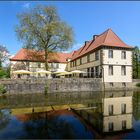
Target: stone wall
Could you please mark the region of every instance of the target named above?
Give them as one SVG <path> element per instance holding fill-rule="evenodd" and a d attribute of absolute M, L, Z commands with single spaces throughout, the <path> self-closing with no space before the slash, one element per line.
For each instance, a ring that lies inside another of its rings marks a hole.
<path fill-rule="evenodd" d="M 44 93 L 45 89 L 45 88 L 47 85 L 48 93 L 60 92 L 64 92 L 83 91 L 102 91 L 102 84 L 101 79 L 97 78 L 98 79 L 88 78 L 56 78 L 52 79 L 30 79 L 24 80 L 18 79 L 0 80 L 0 84 L 6 85 L 7 93 L 11 94 L 12 93 Z"/>
<path fill-rule="evenodd" d="M 0 84 L 6 85 L 7 93 L 44 93 L 45 89 L 46 86 L 47 88 L 48 93 L 65 92 L 73 92 L 95 91 L 103 91 L 105 87 L 105 91 L 109 91 L 124 90 L 131 90 L 135 88 L 136 87 L 135 84 L 139 82 L 140 82 L 140 80 L 135 81 L 132 83 L 126 83 L 126 86 L 122 85 L 122 83 L 113 83 L 113 86 L 110 85 L 110 83 L 107 83 L 103 84 L 101 79 L 99 78 L 62 78 L 46 79 L 42 78 L 40 78 L 35 79 L 10 79 L 0 80 Z"/>

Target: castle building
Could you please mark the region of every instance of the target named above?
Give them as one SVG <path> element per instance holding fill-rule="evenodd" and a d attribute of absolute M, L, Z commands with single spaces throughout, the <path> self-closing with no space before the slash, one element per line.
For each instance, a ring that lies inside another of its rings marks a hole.
<path fill-rule="evenodd" d="M 51 53 L 48 61 L 49 63 L 49 67 L 51 71 L 55 71 L 59 69 L 64 70 L 70 71 L 77 70 L 85 71 L 86 73 L 82 74 L 79 74 L 79 77 L 90 78 L 101 78 L 103 83 L 105 83 L 106 87 L 125 86 L 123 87 L 129 86 L 132 82 L 132 49 L 134 48 L 126 44 L 110 29 L 109 29 L 99 35 L 94 35 L 92 40 L 90 41 L 85 41 L 84 45 L 79 49 L 73 52 L 69 53 L 52 53 L 56 55 L 53 58 Z M 35 57 L 36 55 L 35 51 L 31 50 L 21 49 L 14 57 L 10 59 L 11 63 L 11 74 L 20 64 L 25 69 L 33 72 L 41 69 L 45 69 L 45 61 L 43 58 L 39 57 Z M 37 52 L 40 56 L 44 56 L 44 52 Z"/>

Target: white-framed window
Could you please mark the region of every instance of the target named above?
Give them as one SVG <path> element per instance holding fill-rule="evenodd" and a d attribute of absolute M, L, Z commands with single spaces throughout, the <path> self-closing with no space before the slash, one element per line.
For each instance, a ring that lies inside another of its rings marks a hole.
<path fill-rule="evenodd" d="M 126 75 L 126 66 L 121 66 L 121 75 Z"/>
<path fill-rule="evenodd" d="M 126 51 L 122 51 L 121 53 L 121 57 L 122 59 L 126 59 Z"/>
<path fill-rule="evenodd" d="M 108 50 L 108 58 L 113 58 L 113 50 Z"/>
<path fill-rule="evenodd" d="M 108 74 L 111 75 L 113 75 L 113 67 L 114 66 L 110 65 L 108 70 Z"/>

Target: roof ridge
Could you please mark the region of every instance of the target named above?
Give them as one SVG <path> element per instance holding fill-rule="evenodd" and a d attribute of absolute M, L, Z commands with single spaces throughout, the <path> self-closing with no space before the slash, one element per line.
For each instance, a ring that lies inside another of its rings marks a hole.
<path fill-rule="evenodd" d="M 110 27 L 109 29 L 108 29 L 103 33 L 107 32 L 107 33 L 103 42 L 104 44 L 105 42 L 105 41 L 109 32 L 111 29 Z"/>
<path fill-rule="evenodd" d="M 88 46 L 86 50 L 88 49 L 95 40 L 93 38 L 92 40 Z M 97 39 L 99 37 L 109 30 L 111 28 L 108 29 L 102 33 L 97 36 Z"/>
<path fill-rule="evenodd" d="M 118 39 L 126 45 L 128 45 L 122 40 L 121 39 L 112 29 L 112 32 L 116 35 Z"/>

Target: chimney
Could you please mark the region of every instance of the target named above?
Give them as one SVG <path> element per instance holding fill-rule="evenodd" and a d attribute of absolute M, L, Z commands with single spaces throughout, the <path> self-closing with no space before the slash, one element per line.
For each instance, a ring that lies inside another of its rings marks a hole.
<path fill-rule="evenodd" d="M 86 44 L 90 42 L 89 41 L 85 41 L 85 45 L 88 45 Z"/>
<path fill-rule="evenodd" d="M 93 40 L 95 40 L 98 36 L 99 35 L 93 35 Z"/>

